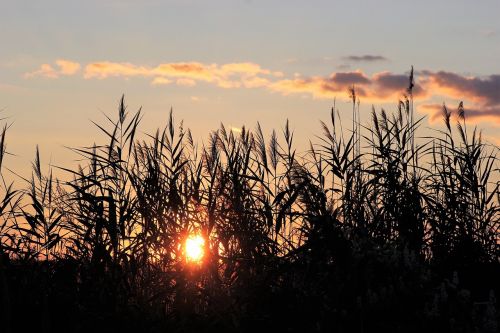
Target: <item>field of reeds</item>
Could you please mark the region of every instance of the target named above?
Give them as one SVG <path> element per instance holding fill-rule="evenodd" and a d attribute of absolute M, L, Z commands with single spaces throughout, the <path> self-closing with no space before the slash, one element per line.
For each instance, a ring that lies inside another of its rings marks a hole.
<path fill-rule="evenodd" d="M 95 124 L 108 140 L 74 150 L 81 160 L 79 169 L 57 168 L 71 177 L 65 183 L 54 178 L 52 169 L 45 169 L 37 149 L 31 177 L 14 184 L 26 182 L 30 185 L 18 188 L 2 179 L 0 199 L 0 330 L 5 333 L 23 331 L 108 332 L 255 332 L 499 332 L 500 321 L 500 207 L 498 147 L 482 141 L 480 130 L 467 124 L 467 110 L 443 108 L 443 130 L 436 130 L 434 138 L 419 136 L 421 120 L 413 110 L 411 77 L 410 84 L 397 109 L 390 112 L 373 110 L 369 124 L 361 124 L 355 88 L 351 89 L 352 119 L 341 120 L 335 106 L 328 121 L 320 123 L 318 136 L 311 139 L 310 150 L 299 152 L 294 149 L 294 135 L 287 121 L 282 130 L 265 136 L 258 123 L 253 131 L 243 127 L 239 134 L 222 126 L 209 134 L 204 146 L 193 141 L 191 132 L 171 115 L 166 127 L 137 140 L 142 111 L 129 112 L 122 97 L 117 114 L 103 124 Z M 205 254 L 201 262 L 187 263 L 183 243 L 190 234 L 201 234 L 205 240 Z M 5 174 L 7 166 L 2 166 L 8 132 L 7 124 L 0 135 L 0 166 Z"/>

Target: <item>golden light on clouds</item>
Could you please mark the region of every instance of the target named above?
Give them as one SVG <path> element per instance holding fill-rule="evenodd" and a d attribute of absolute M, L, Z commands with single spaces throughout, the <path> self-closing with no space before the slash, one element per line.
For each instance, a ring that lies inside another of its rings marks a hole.
<path fill-rule="evenodd" d="M 31 72 L 25 74 L 25 77 L 29 78 L 39 76 L 53 79 L 57 78 L 61 75 L 67 76 L 76 74 L 80 70 L 81 66 L 79 63 L 63 59 L 59 59 L 55 61 L 57 68 L 49 64 L 42 64 L 38 70 Z"/>
<path fill-rule="evenodd" d="M 74 62 L 62 59 L 60 59 L 56 61 L 56 63 L 59 67 L 60 68 L 59 73 L 63 75 L 73 75 L 75 74 L 80 70 L 81 66 L 79 63 Z"/>
<path fill-rule="evenodd" d="M 200 81 L 213 83 L 221 87 L 240 87 L 245 80 L 251 86 L 258 85 L 262 85 L 262 82 L 267 82 L 264 77 L 281 77 L 284 73 L 277 71 L 271 71 L 253 63 L 230 63 L 221 65 L 213 64 L 205 64 L 196 62 L 163 63 L 154 67 L 140 66 L 129 63 L 118 63 L 106 61 L 86 64 L 83 78 L 90 79 L 94 78 L 103 79 L 110 77 L 132 77 L 136 76 L 149 77 L 153 78 L 152 84 L 162 84 L 171 83 L 170 79 L 176 79 L 177 85 L 192 86 L 196 85 L 196 81 Z"/>
<path fill-rule="evenodd" d="M 297 73 L 287 78 L 283 72 L 265 68 L 258 64 L 250 62 L 229 63 L 223 64 L 192 62 L 161 63 L 156 66 L 138 65 L 126 62 L 116 62 L 106 61 L 89 63 L 84 66 L 69 60 L 57 59 L 54 64 L 42 64 L 37 70 L 25 74 L 26 78 L 42 77 L 56 79 L 61 76 L 69 76 L 79 74 L 81 68 L 84 68 L 81 74 L 86 79 L 106 79 L 112 77 L 120 77 L 126 79 L 136 77 L 149 79 L 152 86 L 174 85 L 191 88 L 201 83 L 214 85 L 221 88 L 230 89 L 246 88 L 251 89 L 259 88 L 285 96 L 292 95 L 309 96 L 315 99 L 331 99 L 347 95 L 347 91 L 354 86 L 361 103 L 393 103 L 401 98 L 409 84 L 408 73 L 399 74 L 386 71 L 377 72 L 370 75 L 360 70 L 334 72 L 327 76 L 308 76 Z M 472 120 L 481 121 L 500 120 L 500 99 L 497 93 L 500 89 L 500 75 L 492 75 L 484 77 L 471 77 L 449 72 L 439 71 L 435 72 L 422 70 L 417 73 L 417 79 L 412 90 L 415 101 L 422 103 L 422 112 L 430 114 L 430 123 L 439 118 L 438 108 L 428 105 L 440 99 L 445 102 L 463 97 L 473 112 Z"/>
<path fill-rule="evenodd" d="M 151 83 L 153 85 L 167 85 L 172 83 L 173 81 L 173 80 L 162 77 L 155 77 Z"/>

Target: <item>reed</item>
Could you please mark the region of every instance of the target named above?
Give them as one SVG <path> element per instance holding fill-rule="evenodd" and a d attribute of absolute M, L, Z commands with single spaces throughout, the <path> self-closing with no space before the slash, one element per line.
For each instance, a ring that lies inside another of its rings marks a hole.
<path fill-rule="evenodd" d="M 498 148 L 482 142 L 480 131 L 467 125 L 464 104 L 458 105 L 456 129 L 452 127 L 451 113 L 443 106 L 444 130 L 436 130 L 436 137 L 418 137 L 421 120 L 415 117 L 412 97 L 413 68 L 406 94 L 393 114 L 373 109 L 369 124 L 361 124 L 355 87 L 348 92 L 352 100 L 352 129 L 344 128 L 335 104 L 328 123 L 321 122 L 321 134 L 312 140 L 308 151 L 296 152 L 293 132 L 287 120 L 280 135 L 274 130 L 267 138 L 259 123 L 253 132 L 244 127 L 238 134 L 222 126 L 209 134 L 207 145 L 198 146 L 182 122 L 176 123 L 171 110 L 166 126 L 138 140 L 142 110 L 130 113 L 121 97 L 116 118 L 106 117 L 106 124 L 95 123 L 105 138 L 104 143 L 71 149 L 82 158 L 79 169 L 58 168 L 72 177 L 64 183 L 54 178 L 50 168 L 45 174 L 37 147 L 31 179 L 21 179 L 27 187 L 18 189 L 2 180 L 0 200 L 0 267 L 2 327 L 12 331 L 16 326 L 50 330 L 68 329 L 76 332 L 105 327 L 126 331 L 154 331 L 165 328 L 180 331 L 249 331 L 263 328 L 284 331 L 390 331 L 394 332 L 445 331 L 495 331 L 498 326 L 498 303 L 500 271 L 500 225 Z M 183 242 L 192 233 L 202 234 L 206 241 L 205 257 L 199 266 L 186 263 Z M 35 321 L 22 323 L 22 307 L 33 303 Z M 0 168 L 6 153 L 5 136 L 8 126 L 0 134 Z"/>

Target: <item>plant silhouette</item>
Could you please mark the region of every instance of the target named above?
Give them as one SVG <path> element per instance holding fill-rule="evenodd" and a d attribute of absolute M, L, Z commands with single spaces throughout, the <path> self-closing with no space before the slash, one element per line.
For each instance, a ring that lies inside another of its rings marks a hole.
<path fill-rule="evenodd" d="M 37 147 L 32 175 L 25 188 L 17 188 L 3 180 L 0 196 L 0 326 L 4 332 L 31 330 L 76 332 L 101 331 L 250 332 L 258 329 L 279 332 L 497 332 L 499 327 L 500 263 L 500 225 L 498 148 L 482 141 L 480 132 L 466 124 L 467 112 L 461 102 L 454 115 L 443 105 L 444 130 L 436 131 L 435 137 L 418 137 L 418 128 L 423 120 L 415 117 L 412 98 L 413 69 L 407 90 L 394 113 L 372 111 L 370 124 L 361 125 L 355 87 L 349 92 L 352 102 L 352 128 L 343 127 L 335 105 L 328 124 L 321 121 L 321 133 L 304 153 L 295 151 L 293 133 L 287 120 L 282 132 L 265 136 L 259 123 L 253 132 L 244 127 L 239 134 L 222 126 L 209 134 L 206 146 L 194 143 L 190 130 L 175 121 L 171 110 L 167 125 L 142 139 L 136 138 L 143 111 L 129 113 L 122 96 L 116 118 L 108 117 L 106 125 L 95 123 L 107 141 L 73 150 L 83 161 L 78 169 L 58 168 L 72 177 L 67 183 L 55 179 L 52 170 L 43 170 L 42 156 Z M 195 264 L 186 260 L 183 244 L 193 234 L 202 236 L 203 258 Z M 4 157 L 8 126 L 4 126 L 0 138 L 0 168 Z"/>

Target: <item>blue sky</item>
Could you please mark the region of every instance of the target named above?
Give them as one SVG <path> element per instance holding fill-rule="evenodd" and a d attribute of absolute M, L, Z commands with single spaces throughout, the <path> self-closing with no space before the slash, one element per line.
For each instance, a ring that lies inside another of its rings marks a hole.
<path fill-rule="evenodd" d="M 393 110 L 399 93 L 397 84 L 413 64 L 423 93 L 416 99 L 420 115 L 429 117 L 425 125 L 439 126 L 432 118 L 440 104 L 446 102 L 453 106 L 461 99 L 471 111 L 471 121 L 479 124 L 493 142 L 500 137 L 500 22 L 500 1 L 249 1 L 14 1 L 0 0 L 0 108 L 12 126 L 8 135 L 8 150 L 17 156 L 8 158 L 11 167 L 27 170 L 37 142 L 48 163 L 67 164 L 73 157 L 64 146 L 86 146 L 100 139 L 89 120 L 103 120 L 102 112 L 113 115 L 119 98 L 124 92 L 131 110 L 143 106 L 145 115 L 142 129 L 151 131 L 165 122 L 171 106 L 178 119 L 184 119 L 200 141 L 222 121 L 230 127 L 253 126 L 259 120 L 267 132 L 280 127 L 288 117 L 297 133 L 296 138 L 303 143 L 315 134 L 320 119 L 326 119 L 335 96 L 340 112 L 349 120 L 346 86 L 356 83 L 361 90 L 362 113 L 367 114 L 373 104 Z M 196 77 L 180 68 L 196 66 L 206 72 L 206 76 Z M 231 65 L 234 71 L 230 71 L 223 65 Z"/>

